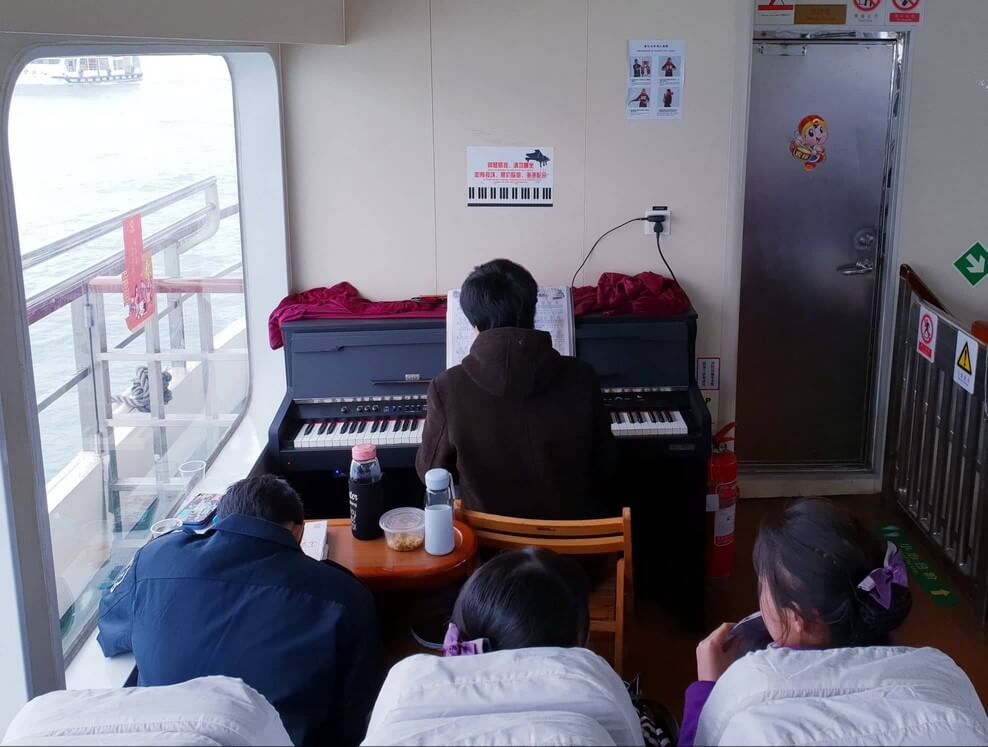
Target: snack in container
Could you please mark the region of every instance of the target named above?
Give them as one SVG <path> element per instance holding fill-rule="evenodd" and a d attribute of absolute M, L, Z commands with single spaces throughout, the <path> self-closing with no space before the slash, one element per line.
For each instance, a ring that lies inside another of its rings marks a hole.
<path fill-rule="evenodd" d="M 391 510 L 382 515 L 380 522 L 380 526 L 384 532 L 387 546 L 392 550 L 403 552 L 418 550 L 424 545 L 425 529 L 424 510 L 416 508 L 405 507 Z"/>

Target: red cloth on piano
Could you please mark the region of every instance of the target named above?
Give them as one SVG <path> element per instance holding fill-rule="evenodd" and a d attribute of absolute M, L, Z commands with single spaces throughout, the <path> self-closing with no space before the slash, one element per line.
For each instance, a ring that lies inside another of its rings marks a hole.
<path fill-rule="evenodd" d="M 592 313 L 602 313 L 607 316 L 621 315 L 668 316 L 685 313 L 690 305 L 689 298 L 675 281 L 653 272 L 642 272 L 632 276 L 620 273 L 605 273 L 601 275 L 596 286 L 573 287 L 574 312 L 577 317 Z"/>
<path fill-rule="evenodd" d="M 332 319 L 419 318 L 444 318 L 446 314 L 446 296 L 424 296 L 408 300 L 386 301 L 371 301 L 361 296 L 358 290 L 348 282 L 341 282 L 329 288 L 319 287 L 285 297 L 270 315 L 268 323 L 269 341 L 273 350 L 283 346 L 281 323 L 303 319 Z M 668 316 L 683 313 L 689 309 L 689 299 L 679 285 L 670 279 L 652 272 L 644 272 L 631 276 L 620 273 L 603 273 L 597 285 L 573 288 L 574 316 L 599 313 L 609 316 L 625 314 L 647 316 Z"/>
<path fill-rule="evenodd" d="M 425 296 L 409 300 L 387 301 L 371 301 L 361 296 L 358 290 L 348 282 L 341 282 L 329 288 L 319 287 L 289 296 L 282 300 L 269 317 L 268 326 L 270 346 L 273 350 L 283 346 L 281 323 L 303 319 L 334 319 L 415 318 L 446 318 L 446 296 Z"/>

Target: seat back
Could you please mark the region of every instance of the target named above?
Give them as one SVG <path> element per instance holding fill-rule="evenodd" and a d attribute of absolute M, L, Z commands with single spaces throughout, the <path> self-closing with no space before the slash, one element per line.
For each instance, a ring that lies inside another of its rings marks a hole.
<path fill-rule="evenodd" d="M 540 547 L 565 555 L 617 555 L 614 579 L 598 585 L 591 595 L 591 632 L 612 634 L 614 638 L 614 669 L 622 675 L 625 600 L 632 592 L 633 578 L 631 527 L 631 509 L 624 506 L 621 516 L 611 518 L 582 520 L 547 520 L 519 518 L 466 510 L 458 500 L 456 506 L 457 518 L 471 527 L 481 548 L 520 549 L 526 547 Z"/>

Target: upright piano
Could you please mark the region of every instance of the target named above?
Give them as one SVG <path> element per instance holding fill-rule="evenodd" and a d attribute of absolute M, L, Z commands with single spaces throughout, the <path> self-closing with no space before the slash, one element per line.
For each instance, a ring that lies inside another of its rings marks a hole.
<path fill-rule="evenodd" d="M 675 599 L 675 606 L 696 624 L 701 624 L 704 577 L 704 527 L 706 468 L 711 446 L 711 419 L 695 380 L 696 314 L 692 310 L 682 315 L 661 318 L 587 316 L 576 319 L 576 355 L 596 369 L 619 448 L 619 465 L 613 489 L 623 504 L 632 508 L 636 590 Z M 419 504 L 423 490 L 413 469 L 427 413 L 428 382 L 445 369 L 445 320 L 396 319 L 392 320 L 316 320 L 289 322 L 283 326 L 287 392 L 268 434 L 270 470 L 283 475 L 300 490 L 310 516 L 345 516 L 347 511 L 346 478 L 353 444 L 374 442 L 386 479 L 386 497 L 391 505 Z"/>

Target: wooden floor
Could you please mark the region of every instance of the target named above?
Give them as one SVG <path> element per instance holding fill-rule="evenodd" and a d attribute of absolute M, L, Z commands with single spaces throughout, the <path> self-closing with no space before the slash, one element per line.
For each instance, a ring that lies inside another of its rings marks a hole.
<path fill-rule="evenodd" d="M 896 508 L 884 509 L 879 496 L 858 496 L 839 499 L 864 520 L 877 527 L 890 521 L 900 526 L 922 549 L 923 554 L 961 599 L 961 605 L 949 608 L 935 606 L 930 596 L 916 583 L 912 583 L 913 609 L 906 623 L 896 636 L 896 643 L 911 646 L 933 646 L 950 655 L 969 676 L 984 703 L 988 703 L 988 638 L 976 623 L 972 604 L 962 591 L 962 585 L 950 575 L 931 547 L 923 545 L 906 516 Z M 646 600 L 636 602 L 634 619 L 629 622 L 625 662 L 627 675 L 641 674 L 642 687 L 649 697 L 665 705 L 678 715 L 682 712 L 684 690 L 695 678 L 695 647 L 701 637 L 670 624 L 662 610 Z M 736 528 L 737 534 L 734 573 L 729 580 L 709 584 L 707 590 L 710 629 L 724 621 L 735 621 L 757 609 L 756 581 L 751 562 L 751 552 L 760 521 L 767 512 L 781 510 L 788 502 L 780 499 L 742 500 L 737 511 Z"/>
<path fill-rule="evenodd" d="M 922 550 L 925 557 L 961 598 L 961 604 L 951 608 L 938 607 L 918 584 L 913 583 L 913 612 L 895 639 L 898 644 L 913 646 L 933 646 L 947 653 L 967 672 L 984 703 L 988 703 L 988 638 L 976 623 L 972 604 L 963 593 L 961 583 L 952 578 L 932 547 L 924 546 L 906 516 L 893 507 L 886 510 L 878 496 L 858 496 L 839 499 L 875 528 L 888 521 L 898 524 Z M 627 680 L 639 673 L 643 691 L 648 698 L 663 704 L 679 717 L 682 712 L 684 690 L 695 678 L 695 648 L 702 636 L 677 626 L 656 603 L 640 598 L 635 601 L 634 615 L 626 621 L 625 676 Z M 753 544 L 761 519 L 767 512 L 782 510 L 788 501 L 784 499 L 743 500 L 737 509 L 736 530 L 737 534 L 734 573 L 730 579 L 710 582 L 707 589 L 708 629 L 712 629 L 722 622 L 735 621 L 757 609 L 756 581 L 751 562 Z M 387 659 L 390 665 L 411 654 L 427 652 L 414 642 L 409 634 L 408 617 L 411 603 L 420 608 L 451 609 L 456 589 L 446 589 L 431 600 L 399 596 L 378 597 L 379 613 L 383 623 Z M 422 630 L 426 640 L 441 641 L 445 620 L 436 619 Z M 591 647 L 609 659 L 613 647 L 612 639 L 591 640 Z"/>

